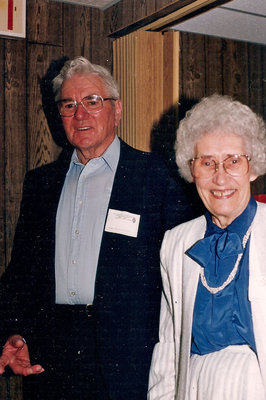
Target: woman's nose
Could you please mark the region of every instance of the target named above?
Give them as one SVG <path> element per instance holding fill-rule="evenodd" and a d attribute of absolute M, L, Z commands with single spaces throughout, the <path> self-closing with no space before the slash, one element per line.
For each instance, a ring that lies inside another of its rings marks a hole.
<path fill-rule="evenodd" d="M 213 181 L 218 184 L 221 185 L 223 185 L 226 180 L 228 175 L 225 170 L 223 164 L 224 163 L 217 163 L 216 166 L 216 171 L 214 175 L 213 176 Z"/>

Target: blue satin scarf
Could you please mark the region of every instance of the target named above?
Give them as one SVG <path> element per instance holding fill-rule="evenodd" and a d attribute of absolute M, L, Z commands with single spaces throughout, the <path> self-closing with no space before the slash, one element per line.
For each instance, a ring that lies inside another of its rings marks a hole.
<path fill-rule="evenodd" d="M 256 350 L 253 329 L 250 303 L 248 299 L 249 267 L 249 241 L 248 241 L 236 275 L 233 281 L 221 291 L 216 294 L 211 294 L 202 284 L 200 280 L 198 286 L 194 308 L 193 320 L 191 353 L 205 354 L 219 350 L 230 345 L 249 344 L 255 352 Z M 248 205 L 241 215 L 236 218 L 228 227 L 222 229 L 213 223 L 209 212 L 206 213 L 207 226 L 206 230 L 205 237 L 190 248 L 186 253 L 190 257 L 204 268 L 205 276 L 209 286 L 213 287 L 217 287 L 223 284 L 234 267 L 238 254 L 243 252 L 242 240 L 253 220 L 256 213 L 257 205 L 252 196 Z"/>

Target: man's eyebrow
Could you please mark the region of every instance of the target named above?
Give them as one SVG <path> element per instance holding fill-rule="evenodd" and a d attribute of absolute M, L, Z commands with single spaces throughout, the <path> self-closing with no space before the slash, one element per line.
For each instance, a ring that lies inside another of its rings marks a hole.
<path fill-rule="evenodd" d="M 60 102 L 73 101 L 73 102 L 76 101 L 71 98 L 61 98 L 63 99 L 59 98 L 61 99 L 57 100 L 57 102 Z"/>

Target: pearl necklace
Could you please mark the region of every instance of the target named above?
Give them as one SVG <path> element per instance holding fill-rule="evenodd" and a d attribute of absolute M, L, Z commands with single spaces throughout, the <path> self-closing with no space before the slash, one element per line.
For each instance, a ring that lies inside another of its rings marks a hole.
<path fill-rule="evenodd" d="M 207 282 L 204 272 L 204 268 L 202 266 L 200 272 L 200 276 L 202 284 L 210 293 L 215 294 L 221 291 L 232 282 L 238 270 L 239 264 L 241 260 L 248 240 L 251 232 L 251 226 L 250 226 L 243 238 L 242 244 L 243 248 L 243 253 L 238 254 L 238 256 L 235 264 L 232 270 L 228 276 L 228 277 L 221 286 L 217 287 L 210 287 Z"/>

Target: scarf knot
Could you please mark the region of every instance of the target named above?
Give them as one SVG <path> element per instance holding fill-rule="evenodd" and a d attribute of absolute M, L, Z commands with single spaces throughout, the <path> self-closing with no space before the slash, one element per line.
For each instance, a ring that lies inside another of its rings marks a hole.
<path fill-rule="evenodd" d="M 207 266 L 210 262 L 213 256 L 217 256 L 221 260 L 225 259 L 226 257 L 235 256 L 243 252 L 243 246 L 240 238 L 238 234 L 231 232 L 225 231 L 221 233 L 214 233 L 200 240 L 195 244 L 188 250 L 188 255 L 201 265 L 203 267 Z"/>

